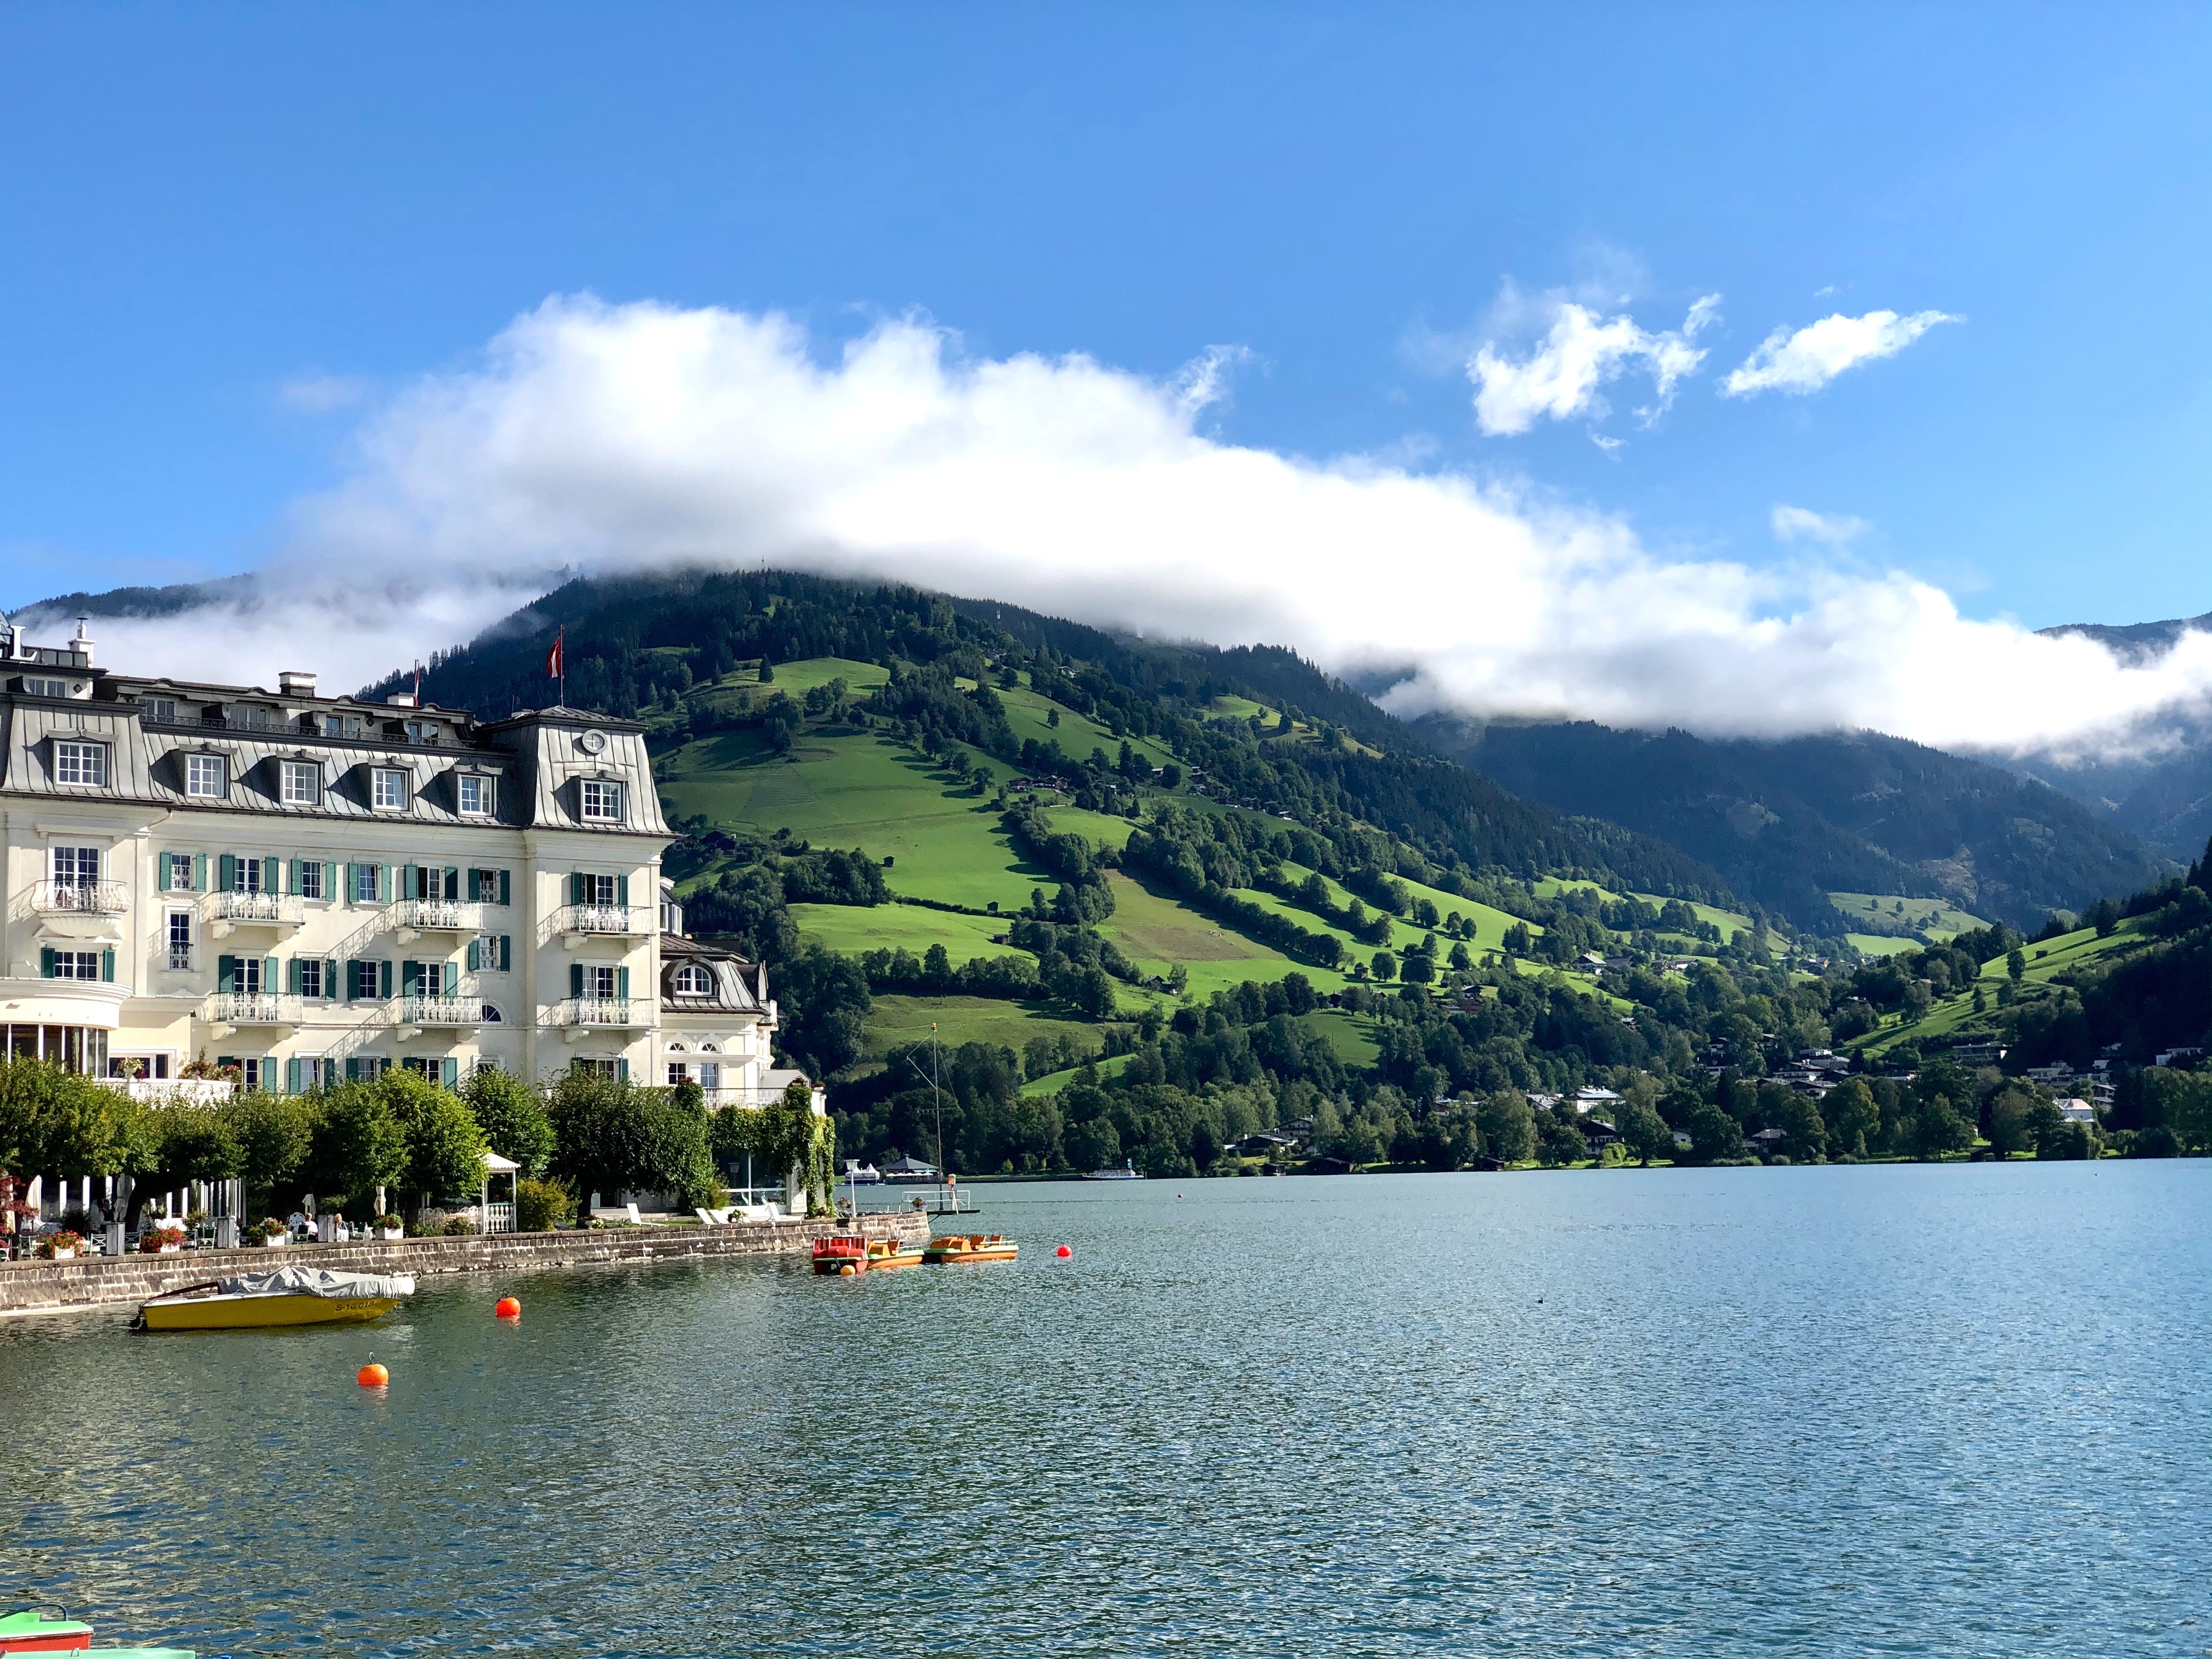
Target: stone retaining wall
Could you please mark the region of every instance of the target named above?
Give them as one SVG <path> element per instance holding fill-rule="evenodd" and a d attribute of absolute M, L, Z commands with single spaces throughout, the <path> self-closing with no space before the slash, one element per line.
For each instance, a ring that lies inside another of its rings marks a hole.
<path fill-rule="evenodd" d="M 853 1223 L 789 1221 L 714 1225 L 620 1227 L 587 1231 L 290 1246 L 282 1249 L 198 1249 L 172 1255 L 135 1255 L 0 1263 L 0 1314 L 56 1311 L 143 1301 L 173 1290 L 237 1273 L 298 1265 L 368 1273 L 428 1275 L 499 1270 L 520 1272 L 598 1263 L 650 1262 L 714 1256 L 805 1253 L 820 1236 L 854 1231 Z M 863 1218 L 860 1228 L 870 1237 L 927 1241 L 931 1227 L 925 1215 L 905 1212 Z"/>

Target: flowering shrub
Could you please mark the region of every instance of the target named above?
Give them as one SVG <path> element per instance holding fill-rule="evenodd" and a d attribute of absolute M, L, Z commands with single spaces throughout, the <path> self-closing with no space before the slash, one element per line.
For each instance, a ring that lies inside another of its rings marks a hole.
<path fill-rule="evenodd" d="M 37 1247 L 39 1255 L 44 1259 L 52 1259 L 63 1251 L 74 1252 L 83 1248 L 86 1242 L 82 1235 L 66 1230 L 63 1230 L 47 1237 Z"/>
<path fill-rule="evenodd" d="M 289 1231 L 285 1222 L 272 1217 L 264 1218 L 256 1231 L 265 1241 L 284 1237 Z"/>
<path fill-rule="evenodd" d="M 186 1235 L 181 1227 L 157 1227 L 146 1231 L 141 1236 L 139 1249 L 141 1254 L 159 1254 L 165 1246 L 183 1246 Z"/>

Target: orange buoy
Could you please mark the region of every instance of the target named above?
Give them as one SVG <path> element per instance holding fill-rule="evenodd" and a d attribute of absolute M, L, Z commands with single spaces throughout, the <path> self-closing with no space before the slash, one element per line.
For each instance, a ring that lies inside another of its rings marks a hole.
<path fill-rule="evenodd" d="M 499 1299 L 495 1307 L 495 1316 L 503 1319 L 519 1319 L 522 1311 L 519 1299 L 508 1295 Z"/>
<path fill-rule="evenodd" d="M 1057 1248 L 1055 1254 L 1058 1258 L 1066 1258 L 1071 1257 L 1073 1253 L 1071 1247 L 1062 1244 Z"/>
<path fill-rule="evenodd" d="M 356 1374 L 356 1383 L 364 1388 L 381 1388 L 388 1385 L 389 1375 L 387 1368 L 380 1363 L 371 1361 L 360 1368 Z"/>

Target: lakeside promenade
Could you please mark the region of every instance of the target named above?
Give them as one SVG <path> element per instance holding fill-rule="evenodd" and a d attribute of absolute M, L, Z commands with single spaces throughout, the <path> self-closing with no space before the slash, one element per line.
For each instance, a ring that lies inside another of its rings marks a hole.
<path fill-rule="evenodd" d="M 625 1226 L 541 1233 L 514 1233 L 322 1244 L 191 1250 L 178 1255 L 102 1256 L 56 1262 L 36 1261 L 0 1263 L 0 1316 L 60 1312 L 135 1303 L 227 1274 L 297 1263 L 354 1273 L 416 1276 L 498 1271 L 525 1272 L 598 1264 L 647 1263 L 713 1257 L 810 1253 L 815 1239 L 837 1232 L 925 1243 L 931 1233 L 927 1216 L 904 1211 L 850 1220 L 799 1220 L 714 1224 Z"/>

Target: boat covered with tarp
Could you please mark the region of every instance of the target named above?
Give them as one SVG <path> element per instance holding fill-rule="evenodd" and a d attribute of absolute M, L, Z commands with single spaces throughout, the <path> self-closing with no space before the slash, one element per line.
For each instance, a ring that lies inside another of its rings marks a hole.
<path fill-rule="evenodd" d="M 146 1302 L 140 1310 L 137 1327 L 149 1331 L 226 1329 L 359 1322 L 376 1318 L 390 1311 L 416 1289 L 412 1276 L 347 1273 L 303 1266 L 239 1273 L 185 1287 Z"/>

